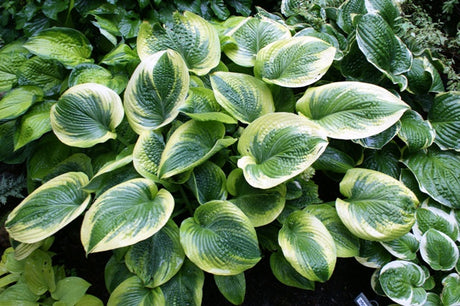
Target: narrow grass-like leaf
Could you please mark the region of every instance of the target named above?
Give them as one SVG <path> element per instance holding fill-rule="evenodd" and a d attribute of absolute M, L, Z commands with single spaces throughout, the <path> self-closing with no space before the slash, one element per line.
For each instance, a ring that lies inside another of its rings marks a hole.
<path fill-rule="evenodd" d="M 456 151 L 460 151 L 460 92 L 453 92 L 444 93 L 437 95 L 428 114 L 429 121 L 436 131 L 435 143 L 439 145 L 443 150 L 447 150 L 451 149 Z"/>

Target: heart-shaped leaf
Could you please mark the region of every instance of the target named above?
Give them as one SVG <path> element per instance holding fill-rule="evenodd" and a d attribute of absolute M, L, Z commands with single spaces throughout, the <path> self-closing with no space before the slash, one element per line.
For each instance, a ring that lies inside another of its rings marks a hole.
<path fill-rule="evenodd" d="M 74 86 L 65 92 L 51 109 L 51 124 L 54 132 L 59 139 L 64 143 L 70 146 L 81 147 L 85 148 L 94 146 L 95 144 L 102 143 L 110 139 L 116 138 L 115 128 L 122 122 L 124 115 L 123 106 L 120 98 L 117 93 L 105 86 L 93 83 L 87 83 Z"/>
<path fill-rule="evenodd" d="M 312 281 L 306 278 L 296 271 L 291 265 L 285 258 L 282 252 L 274 252 L 270 257 L 270 266 L 273 274 L 277 280 L 286 285 L 306 290 L 315 290 L 315 283 Z"/>
<path fill-rule="evenodd" d="M 111 294 L 107 304 L 108 306 L 125 305 L 166 305 L 165 298 L 163 293 L 160 287 L 152 288 L 145 287 L 141 279 L 136 276 L 132 276 L 121 283 Z"/>
<path fill-rule="evenodd" d="M 398 134 L 399 138 L 403 140 L 407 144 L 409 149 L 413 151 L 416 151 L 428 148 L 432 144 L 435 139 L 435 131 L 431 125 L 429 121 L 425 121 L 420 114 L 414 111 L 408 110 L 401 118 L 401 129 Z"/>
<path fill-rule="evenodd" d="M 11 237 L 16 240 L 27 243 L 34 243 L 52 235 L 75 219 L 83 212 L 90 201 L 90 196 L 82 190 L 82 187 L 87 184 L 88 178 L 85 173 L 77 172 L 69 172 L 53 179 L 47 182 L 38 188 L 25 199 L 9 214 L 5 226 Z"/>
<path fill-rule="evenodd" d="M 174 206 L 174 199 L 170 193 L 164 189 L 159 190 L 152 181 L 145 179 L 133 179 L 111 188 L 98 197 L 86 213 L 81 228 L 81 241 L 87 253 L 99 252 L 103 251 L 131 245 L 148 238 L 157 232 L 165 225 L 172 213 Z"/>
<path fill-rule="evenodd" d="M 355 166 L 355 162 L 352 157 L 340 150 L 332 147 L 328 146 L 318 159 L 312 165 L 315 170 L 321 170 L 330 171 L 338 173 L 344 173 Z"/>
<path fill-rule="evenodd" d="M 254 69 L 255 76 L 270 84 L 274 84 L 285 87 L 303 87 L 311 84 L 319 80 L 327 71 L 333 62 L 336 49 L 324 41 L 314 37 L 300 36 L 276 41 L 266 46 L 257 53 Z"/>
<path fill-rule="evenodd" d="M 408 80 L 408 91 L 418 95 L 422 95 L 431 92 L 444 92 L 444 88 L 440 74 L 428 58 L 424 56 L 425 57 L 414 57 L 412 64 L 411 69 L 405 74 Z"/>
<path fill-rule="evenodd" d="M 401 153 L 399 148 L 396 143 L 392 142 L 387 145 L 379 150 L 366 150 L 364 156 L 363 161 L 361 167 L 381 172 L 391 176 L 397 179 L 400 177 L 401 167 L 400 163 Z"/>
<path fill-rule="evenodd" d="M 33 104 L 37 102 L 42 101 L 44 95 L 42 89 L 38 87 L 34 86 L 22 86 L 14 89 L 5 94 L 0 101 L 0 119 L 1 121 L 14 119 L 25 113 Z"/>
<path fill-rule="evenodd" d="M 392 0 L 365 0 L 365 6 L 369 14 L 370 13 L 374 13 L 378 14 L 384 18 L 387 23 L 392 27 L 396 18 L 400 17 L 401 13 L 397 4 Z"/>
<path fill-rule="evenodd" d="M 434 229 L 439 231 L 449 236 L 454 241 L 458 239 L 459 235 L 459 226 L 455 217 L 453 213 L 448 213 L 441 209 L 424 205 L 422 208 L 417 209 L 416 216 L 416 226 L 414 226 L 413 231 L 418 237 L 419 239 L 424 233 L 430 229 Z"/>
<path fill-rule="evenodd" d="M 420 243 L 420 253 L 424 261 L 434 270 L 448 271 L 454 268 L 456 264 L 459 259 L 459 249 L 455 243 L 450 237 L 443 233 L 435 229 L 428 229 L 421 238 Z"/>
<path fill-rule="evenodd" d="M 460 302 L 460 275 L 455 273 L 451 273 L 442 280 L 443 288 L 441 295 L 442 304 L 445 305 L 452 305 L 459 304 Z"/>
<path fill-rule="evenodd" d="M 349 199 L 345 200 L 337 198 L 336 203 L 337 212 L 340 218 L 345 225 L 352 233 L 360 238 L 375 241 L 393 240 L 407 233 L 412 227 L 415 221 L 415 209 L 419 202 L 413 192 L 397 180 L 385 174 L 372 170 L 355 168 L 348 171 L 340 183 L 340 192 Z"/>
<path fill-rule="evenodd" d="M 279 232 L 278 242 L 286 259 L 296 271 L 309 280 L 314 281 L 325 282 L 330 278 L 335 267 L 336 259 L 336 249 L 334 241 L 330 233 L 320 220 L 314 216 L 306 212 L 300 211 L 295 211 L 286 220 Z"/>
<path fill-rule="evenodd" d="M 298 115 L 290 113 L 272 113 L 263 116 L 252 122 L 243 132 L 238 143 L 238 150 L 242 156 L 238 161 L 238 167 L 243 169 L 246 181 L 252 186 L 256 188 L 266 189 L 271 188 L 305 171 L 321 154 L 325 149 L 328 143 L 323 130 L 316 124 L 312 121 Z"/>
<path fill-rule="evenodd" d="M 435 143 L 439 145 L 443 150 L 447 150 L 451 149 L 456 151 L 460 151 L 460 93 L 456 92 L 449 92 L 447 93 L 443 93 L 436 96 L 428 114 L 429 121 L 436 131 Z"/>
<path fill-rule="evenodd" d="M 359 0 L 348 0 L 344 2 L 339 8 L 337 14 L 337 24 L 345 33 L 350 34 L 354 30 L 355 26 L 353 19 L 354 18 L 361 15 L 366 14 L 367 10 L 365 5 L 365 1 Z"/>
<path fill-rule="evenodd" d="M 85 294 L 87 290 L 91 285 L 90 283 L 79 277 L 72 276 L 68 277 L 62 279 L 57 282 L 56 286 L 56 290 L 51 293 L 52 298 L 60 302 L 65 303 L 69 305 L 75 305 Z"/>
<path fill-rule="evenodd" d="M 8 91 L 16 84 L 17 80 L 17 72 L 23 63 L 27 61 L 29 52 L 22 46 L 24 42 L 20 41 L 15 41 L 9 44 L 8 44 L 0 49 L 0 92 Z"/>
<path fill-rule="evenodd" d="M 380 268 L 391 261 L 393 258 L 391 254 L 383 247 L 381 243 L 375 241 L 365 240 L 360 240 L 359 256 L 354 257 L 358 262 L 364 266 L 371 268 Z"/>
<path fill-rule="evenodd" d="M 401 128 L 401 122 L 397 121 L 396 123 L 387 129 L 380 133 L 375 135 L 364 138 L 356 139 L 352 139 L 352 142 L 359 144 L 363 147 L 366 148 L 378 150 L 382 149 L 386 145 L 398 134 Z"/>
<path fill-rule="evenodd" d="M 212 162 L 207 161 L 202 164 L 194 168 L 190 178 L 187 183 L 190 188 L 196 197 L 199 203 L 202 204 L 214 200 L 226 200 L 227 196 L 226 183 L 226 179 L 225 174 L 221 168 Z"/>
<path fill-rule="evenodd" d="M 150 179 L 154 181 L 159 181 L 158 174 L 158 170 L 162 153 L 163 153 L 165 147 L 165 143 L 162 135 L 155 130 L 145 132 L 140 135 L 137 141 L 133 151 L 133 161 L 134 167 L 139 174 L 146 178 Z"/>
<path fill-rule="evenodd" d="M 241 210 L 231 203 L 226 201 L 212 201 L 197 207 L 193 218 L 189 218 L 183 221 L 180 227 L 180 233 L 181 243 L 186 254 L 189 259 L 204 271 L 219 275 L 236 275 L 254 266 L 260 259 L 260 253 L 256 234 L 255 230 L 250 221 Z"/>
<path fill-rule="evenodd" d="M 31 85 L 41 87 L 45 95 L 50 96 L 58 94 L 66 74 L 63 66 L 58 62 L 54 60 L 50 60 L 35 56 L 25 62 L 19 69 L 17 73 L 18 75 L 18 85 Z"/>
<path fill-rule="evenodd" d="M 189 86 L 189 77 L 188 70 L 185 63 L 179 53 L 170 50 L 155 53 L 143 59 L 132 75 L 128 83 L 124 96 L 124 104 L 128 121 L 135 132 L 140 134 L 144 131 L 160 128 L 174 120 L 179 113 L 179 107 L 184 103 Z"/>
<path fill-rule="evenodd" d="M 383 247 L 391 254 L 399 259 L 406 260 L 415 260 L 417 256 L 416 252 L 419 250 L 419 242 L 415 235 L 408 233 L 394 240 L 384 242 L 380 242 Z"/>
<path fill-rule="evenodd" d="M 214 279 L 217 286 L 219 290 L 226 299 L 235 305 L 240 305 L 243 303 L 246 291 L 246 284 L 244 272 L 236 275 L 223 276 L 221 275 L 214 275 Z"/>
<path fill-rule="evenodd" d="M 112 89 L 119 94 L 125 89 L 128 81 L 125 76 L 119 75 L 113 76 L 110 71 L 98 65 L 86 63 L 80 64 L 73 68 L 68 81 L 70 87 L 80 84 L 89 83 L 95 83 L 99 84 L 104 85 Z"/>

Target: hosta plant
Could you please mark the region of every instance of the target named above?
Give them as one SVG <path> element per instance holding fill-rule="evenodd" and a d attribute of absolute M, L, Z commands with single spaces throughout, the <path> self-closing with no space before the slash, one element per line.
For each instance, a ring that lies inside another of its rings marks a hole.
<path fill-rule="evenodd" d="M 265 257 L 270 257 L 270 267 L 277 280 L 287 285 L 314 291 L 315 283 L 329 280 L 340 257 L 354 257 L 364 265 L 378 269 L 373 280 L 374 288 L 398 303 L 410 305 L 429 303 L 458 304 L 459 265 L 460 173 L 460 92 L 445 92 L 436 60 L 427 49 L 420 53 L 410 49 L 397 34 L 400 10 L 392 0 L 304 1 L 283 1 L 281 7 L 282 17 L 260 9 L 253 17 L 232 16 L 223 21 L 210 21 L 190 11 L 174 12 L 164 25 L 152 18 L 139 24 L 136 35 L 128 37 L 113 30 L 113 45 L 106 53 L 79 30 L 61 26 L 36 31 L 27 41 L 10 43 L 0 50 L 0 64 L 10 62 L 20 67 L 1 78 L 5 93 L 0 103 L 0 124 L 1 161 L 9 163 L 26 163 L 29 194 L 9 215 L 5 226 L 12 239 L 25 248 L 39 244 L 82 216 L 80 236 L 86 254 L 113 250 L 113 255 L 106 266 L 106 286 L 110 294 L 107 305 L 140 305 L 201 304 L 204 277 L 213 277 L 220 291 L 231 303 L 242 304 L 245 294 L 245 272 Z M 101 17 L 102 7 L 89 13 Z M 37 77 L 39 71 L 48 71 L 44 79 Z M 339 193 L 330 191 L 335 183 Z"/>

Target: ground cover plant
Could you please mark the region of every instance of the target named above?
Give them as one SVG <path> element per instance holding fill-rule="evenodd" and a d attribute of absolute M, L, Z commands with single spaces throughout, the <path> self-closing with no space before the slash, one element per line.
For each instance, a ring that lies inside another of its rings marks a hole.
<path fill-rule="evenodd" d="M 80 237 L 86 253 L 114 252 L 106 265 L 105 282 L 110 295 L 107 305 L 201 304 L 204 277 L 212 277 L 221 293 L 233 304 L 242 304 L 245 294 L 245 273 L 265 257 L 269 257 L 271 271 L 282 284 L 313 291 L 317 282 L 326 282 L 333 274 L 338 258 L 353 257 L 366 266 L 377 269 L 371 281 L 375 291 L 402 305 L 454 305 L 460 303 L 459 247 L 460 191 L 460 92 L 445 90 L 443 64 L 430 48 L 420 48 L 402 32 L 407 26 L 398 4 L 391 0 L 305 1 L 284 0 L 278 15 L 261 8 L 251 17 L 247 1 L 174 2 L 142 1 L 135 5 L 120 1 L 89 3 L 73 0 L 58 8 L 53 1 L 30 2 L 21 10 L 4 10 L 16 23 L 16 30 L 4 25 L 10 32 L 10 41 L 0 51 L 0 161 L 26 165 L 28 196 L 8 214 L 5 225 L 15 247 L 5 252 L 1 266 L 0 301 L 28 304 L 56 302 L 102 304 L 98 298 L 86 295 L 87 283 L 81 279 L 72 279 L 82 287 L 64 302 L 58 290 L 66 277 L 46 259 L 47 272 L 34 278 L 33 286 L 21 276 L 21 265 L 42 265 L 53 236 L 81 216 Z M 319 184 L 327 178 L 328 186 Z M 31 294 L 21 294 L 28 287 Z"/>

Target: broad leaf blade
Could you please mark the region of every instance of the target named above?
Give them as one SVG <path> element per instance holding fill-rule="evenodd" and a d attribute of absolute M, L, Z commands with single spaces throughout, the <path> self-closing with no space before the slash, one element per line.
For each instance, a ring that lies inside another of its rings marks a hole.
<path fill-rule="evenodd" d="M 226 179 L 225 174 L 221 168 L 212 162 L 207 161 L 202 164 L 194 168 L 190 178 L 187 183 L 187 184 L 194 194 L 200 204 L 203 204 L 210 201 L 215 200 L 226 200 L 227 196 L 226 183 Z"/>
<path fill-rule="evenodd" d="M 66 74 L 63 66 L 58 61 L 46 59 L 36 56 L 28 60 L 20 67 L 18 73 L 17 71 L 19 85 L 30 85 L 42 87 L 45 95 L 50 96 L 58 94 Z"/>
<path fill-rule="evenodd" d="M 235 305 L 242 305 L 246 291 L 246 284 L 245 277 L 244 273 L 239 273 L 241 274 L 226 276 L 214 275 L 214 279 L 217 286 L 219 290 L 226 299 Z"/>
<path fill-rule="evenodd" d="M 420 241 L 420 253 L 424 261 L 434 270 L 448 271 L 454 268 L 456 264 L 459 259 L 459 249 L 454 241 L 450 237 L 443 233 L 435 229 L 428 229 L 423 235 Z"/>
<path fill-rule="evenodd" d="M 282 253 L 283 252 L 274 252 L 270 257 L 270 265 L 272 272 L 278 281 L 286 285 L 306 290 L 314 290 L 315 286 L 314 282 L 306 278 L 296 271 L 286 259 Z"/>
<path fill-rule="evenodd" d="M 25 113 L 33 104 L 42 100 L 44 94 L 41 88 L 34 86 L 22 86 L 14 89 L 5 94 L 0 101 L 0 121 L 14 119 Z"/>
<path fill-rule="evenodd" d="M 436 131 L 435 143 L 439 145 L 443 150 L 447 150 L 451 149 L 456 151 L 460 151 L 460 92 L 449 92 L 437 95 L 428 114 L 429 121 Z"/>
<path fill-rule="evenodd" d="M 8 91 L 16 84 L 17 80 L 17 72 L 19 68 L 23 63 L 27 61 L 28 50 L 22 47 L 23 41 L 15 41 L 5 46 L 0 49 L 0 92 Z"/>
<path fill-rule="evenodd" d="M 154 181 L 159 181 L 158 174 L 158 170 L 162 153 L 163 153 L 165 147 L 165 143 L 162 135 L 153 130 L 144 132 L 140 135 L 137 141 L 133 151 L 133 161 L 134 167 L 139 174 L 146 178 L 150 179 Z"/>
<path fill-rule="evenodd" d="M 431 125 L 429 121 L 425 121 L 420 114 L 414 111 L 410 110 L 405 113 L 401 118 L 401 129 L 398 134 L 399 138 L 403 140 L 408 146 L 411 151 L 416 151 L 428 148 L 432 144 L 435 139 L 435 131 Z"/>
<path fill-rule="evenodd" d="M 142 306 L 153 305 L 165 305 L 165 298 L 162 291 L 159 287 L 153 289 L 145 287 L 141 279 L 136 276 L 132 276 L 121 283 L 111 294 L 107 304 L 109 306 L 136 305 Z"/>

